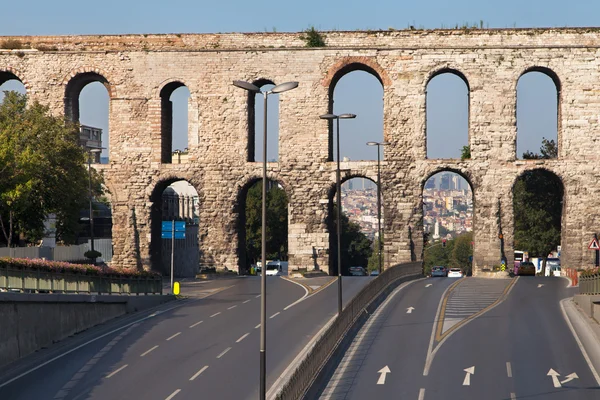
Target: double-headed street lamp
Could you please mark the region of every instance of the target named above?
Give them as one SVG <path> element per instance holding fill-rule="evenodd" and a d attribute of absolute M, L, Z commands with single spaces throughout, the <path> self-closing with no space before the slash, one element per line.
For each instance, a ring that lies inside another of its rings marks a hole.
<path fill-rule="evenodd" d="M 262 211 L 261 250 L 262 254 L 261 263 L 261 309 L 260 342 L 260 399 L 265 400 L 266 396 L 266 198 L 267 178 L 266 174 L 267 166 L 267 98 L 269 94 L 275 94 L 284 92 L 296 88 L 299 82 L 288 82 L 278 85 L 267 91 L 261 91 L 259 87 L 246 81 L 236 80 L 233 85 L 255 94 L 262 93 L 264 97 L 263 161 L 262 188 Z"/>
<path fill-rule="evenodd" d="M 93 204 L 92 206 L 93 201 L 92 182 L 91 164 L 91 160 L 92 154 L 101 152 L 103 148 L 89 148 L 88 161 L 89 190 L 89 212 L 90 232 L 91 252 L 95 252 L 94 237 L 94 229 L 93 208 Z M 94 265 L 95 263 L 95 257 L 94 259 Z"/>
<path fill-rule="evenodd" d="M 341 196 L 340 169 L 340 150 L 339 127 L 339 119 L 351 119 L 356 118 L 356 114 L 342 114 L 338 115 L 330 114 L 325 114 L 320 116 L 321 119 L 333 120 L 337 120 L 336 140 L 337 142 L 337 164 L 336 185 L 337 207 L 337 253 L 338 275 L 338 316 L 340 316 L 342 311 L 342 279 L 341 256 L 341 220 L 340 216 L 342 211 Z"/>
<path fill-rule="evenodd" d="M 391 144 L 388 142 L 377 142 L 371 141 L 366 144 L 370 146 L 377 146 L 377 204 L 378 226 L 378 259 L 379 275 L 382 271 L 382 243 L 381 220 L 381 187 L 380 164 L 380 147 Z"/>

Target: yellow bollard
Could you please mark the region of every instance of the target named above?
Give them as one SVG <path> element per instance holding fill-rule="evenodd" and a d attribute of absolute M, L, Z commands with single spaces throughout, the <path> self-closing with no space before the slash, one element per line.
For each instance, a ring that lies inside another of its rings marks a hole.
<path fill-rule="evenodd" d="M 180 293 L 180 283 L 178 282 L 174 282 L 173 290 L 173 294 L 175 295 L 179 295 Z"/>

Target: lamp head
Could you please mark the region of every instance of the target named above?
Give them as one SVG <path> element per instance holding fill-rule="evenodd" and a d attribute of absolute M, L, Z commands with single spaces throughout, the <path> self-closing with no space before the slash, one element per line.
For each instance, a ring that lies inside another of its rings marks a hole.
<path fill-rule="evenodd" d="M 331 114 L 322 114 L 324 115 L 320 115 L 319 118 L 324 119 L 330 120 L 337 119 L 338 117 L 337 115 Z"/>
<path fill-rule="evenodd" d="M 291 90 L 297 87 L 299 83 L 294 81 L 295 82 L 288 82 L 277 85 L 271 89 L 270 93 L 281 93 L 286 91 Z"/>
<path fill-rule="evenodd" d="M 379 144 L 378 142 L 370 141 L 366 143 L 369 146 L 375 146 Z"/>
<path fill-rule="evenodd" d="M 248 82 L 239 80 L 236 80 L 232 82 L 234 86 L 241 88 L 254 93 L 261 93 L 260 88 L 253 84 Z"/>
<path fill-rule="evenodd" d="M 346 113 L 347 114 L 343 114 L 339 115 L 339 118 L 342 119 L 352 119 L 356 118 L 357 115 L 356 114 L 352 114 Z"/>

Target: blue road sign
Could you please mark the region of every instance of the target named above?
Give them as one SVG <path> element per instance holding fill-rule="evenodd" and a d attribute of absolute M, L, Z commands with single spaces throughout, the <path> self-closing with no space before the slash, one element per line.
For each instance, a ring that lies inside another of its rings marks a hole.
<path fill-rule="evenodd" d="M 173 238 L 172 231 L 163 231 L 161 234 L 161 238 L 164 239 L 171 239 Z M 175 239 L 185 239 L 185 232 L 180 232 L 176 231 L 175 234 Z"/>
<path fill-rule="evenodd" d="M 167 232 L 171 233 L 173 229 L 172 222 L 173 221 L 162 221 L 162 233 Z M 175 221 L 175 231 L 178 232 L 185 232 L 186 228 L 186 224 L 185 221 Z"/>

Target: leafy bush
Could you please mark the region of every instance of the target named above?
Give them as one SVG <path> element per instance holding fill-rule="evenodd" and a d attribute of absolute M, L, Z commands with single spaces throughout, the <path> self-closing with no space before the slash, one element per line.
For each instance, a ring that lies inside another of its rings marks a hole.
<path fill-rule="evenodd" d="M 161 275 L 157 273 L 149 271 L 141 271 L 129 269 L 115 268 L 102 268 L 97 266 L 86 264 L 81 265 L 64 262 L 42 260 L 40 259 L 26 259 L 5 257 L 0 259 L 0 268 L 28 269 L 37 270 L 55 273 L 76 273 L 97 276 L 111 276 L 134 277 L 157 277 Z"/>
<path fill-rule="evenodd" d="M 14 39 L 6 39 L 0 43 L 0 48 L 5 49 L 22 49 L 23 47 L 22 43 L 18 40 Z"/>
<path fill-rule="evenodd" d="M 306 29 L 300 37 L 306 43 L 306 47 L 325 47 L 326 45 L 325 40 L 325 36 L 318 31 L 313 26 L 308 29 Z"/>

